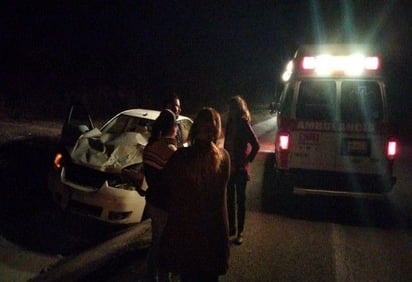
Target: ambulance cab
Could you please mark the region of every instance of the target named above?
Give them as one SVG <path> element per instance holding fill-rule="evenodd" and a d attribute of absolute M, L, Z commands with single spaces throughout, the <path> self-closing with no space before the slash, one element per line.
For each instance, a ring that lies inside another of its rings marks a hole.
<path fill-rule="evenodd" d="M 276 188 L 284 192 L 307 193 L 358 196 L 383 195 L 392 190 L 396 180 L 393 174 L 393 167 L 399 148 L 399 144 L 395 131 L 390 122 L 384 80 L 382 76 L 382 62 L 379 54 L 366 45 L 304 45 L 299 48 L 294 57 L 287 65 L 282 76 L 284 84 L 277 106 L 277 132 L 275 146 L 275 154 Z"/>

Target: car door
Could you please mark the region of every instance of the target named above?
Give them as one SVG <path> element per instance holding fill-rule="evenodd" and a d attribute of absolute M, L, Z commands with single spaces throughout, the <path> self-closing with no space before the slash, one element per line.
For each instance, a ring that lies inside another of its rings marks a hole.
<path fill-rule="evenodd" d="M 93 129 L 94 127 L 92 120 L 85 106 L 79 103 L 75 103 L 70 106 L 65 122 L 64 122 L 61 134 L 60 145 L 64 147 L 69 153 L 74 146 L 79 136 L 84 133 Z"/>

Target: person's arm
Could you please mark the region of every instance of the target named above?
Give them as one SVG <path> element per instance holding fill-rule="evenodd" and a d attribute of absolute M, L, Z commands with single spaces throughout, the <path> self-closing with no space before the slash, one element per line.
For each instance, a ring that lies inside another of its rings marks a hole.
<path fill-rule="evenodd" d="M 260 144 L 259 143 L 256 135 L 250 123 L 247 123 L 247 130 L 248 142 L 251 146 L 251 150 L 247 158 L 248 161 L 251 162 L 253 161 L 257 154 L 260 148 Z"/>

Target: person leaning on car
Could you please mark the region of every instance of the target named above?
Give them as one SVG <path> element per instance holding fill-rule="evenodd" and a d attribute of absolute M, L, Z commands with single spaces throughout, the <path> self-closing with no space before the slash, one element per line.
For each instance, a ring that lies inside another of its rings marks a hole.
<path fill-rule="evenodd" d="M 166 223 L 168 215 L 167 212 L 170 192 L 166 190 L 167 186 L 162 183 L 162 171 L 170 156 L 177 150 L 176 135 L 177 130 L 176 123 L 176 116 L 171 110 L 163 110 L 153 124 L 151 134 L 148 143 L 143 152 L 144 171 L 148 187 L 146 195 L 146 206 L 151 219 L 152 231 L 152 245 L 148 254 L 148 270 L 150 281 L 170 281 L 169 274 L 160 270 L 158 266 L 158 253 L 160 237 Z"/>

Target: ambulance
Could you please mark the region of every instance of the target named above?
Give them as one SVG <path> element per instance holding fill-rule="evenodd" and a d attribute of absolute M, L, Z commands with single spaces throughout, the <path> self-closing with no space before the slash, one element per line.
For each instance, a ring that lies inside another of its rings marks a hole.
<path fill-rule="evenodd" d="M 387 97 L 382 71 L 382 62 L 379 53 L 366 45 L 328 45 L 305 45 L 300 47 L 291 61 L 289 61 L 282 76 L 284 84 L 277 105 L 275 156 L 276 187 L 278 191 L 305 194 L 339 195 L 361 197 L 384 195 L 392 190 L 396 180 L 393 174 L 394 161 L 398 155 L 399 145 L 395 129 L 390 122 Z"/>

